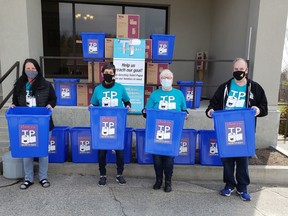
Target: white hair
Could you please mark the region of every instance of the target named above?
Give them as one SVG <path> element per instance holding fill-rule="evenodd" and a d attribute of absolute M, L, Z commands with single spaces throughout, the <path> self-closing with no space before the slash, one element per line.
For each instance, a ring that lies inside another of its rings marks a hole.
<path fill-rule="evenodd" d="M 166 69 L 162 70 L 159 76 L 160 80 L 161 78 L 162 77 L 166 75 L 171 76 L 173 79 L 173 74 L 169 69 Z"/>

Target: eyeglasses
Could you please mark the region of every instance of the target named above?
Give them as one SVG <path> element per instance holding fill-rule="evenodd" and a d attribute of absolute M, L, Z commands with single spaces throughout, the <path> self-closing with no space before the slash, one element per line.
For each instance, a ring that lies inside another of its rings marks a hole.
<path fill-rule="evenodd" d="M 165 77 L 161 77 L 161 79 L 167 79 L 172 80 L 173 78 L 174 77 L 170 77 L 164 76 Z"/>

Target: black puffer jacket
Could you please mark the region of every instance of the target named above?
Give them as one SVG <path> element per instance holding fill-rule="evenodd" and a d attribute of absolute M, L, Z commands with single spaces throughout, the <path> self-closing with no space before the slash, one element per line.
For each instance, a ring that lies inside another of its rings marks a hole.
<path fill-rule="evenodd" d="M 253 106 L 257 106 L 260 110 L 260 114 L 256 117 L 262 117 L 267 115 L 268 113 L 268 104 L 264 89 L 256 82 L 253 81 L 249 79 L 247 79 L 246 98 L 246 104 L 247 108 L 249 108 Z M 211 100 L 206 111 L 206 116 L 210 118 L 207 114 L 210 109 L 217 110 L 222 110 L 226 107 L 225 106 L 228 96 L 230 90 L 230 86 L 232 79 L 231 79 L 219 86 Z"/>

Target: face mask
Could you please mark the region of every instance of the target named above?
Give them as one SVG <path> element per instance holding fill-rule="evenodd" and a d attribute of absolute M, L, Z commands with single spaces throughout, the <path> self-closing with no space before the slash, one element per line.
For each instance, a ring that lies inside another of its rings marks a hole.
<path fill-rule="evenodd" d="M 162 79 L 161 82 L 161 84 L 164 89 L 168 89 L 171 88 L 172 84 L 172 79 Z"/>
<path fill-rule="evenodd" d="M 26 74 L 28 78 L 33 79 L 38 75 L 38 71 L 31 71 L 27 70 L 26 72 L 25 70 L 25 74 Z"/>
<path fill-rule="evenodd" d="M 108 82 L 108 83 L 112 82 L 112 81 L 114 77 L 114 75 L 108 74 L 104 74 L 104 81 Z"/>
<path fill-rule="evenodd" d="M 245 76 L 245 71 L 234 71 L 233 73 L 233 77 L 237 80 L 242 80 Z"/>

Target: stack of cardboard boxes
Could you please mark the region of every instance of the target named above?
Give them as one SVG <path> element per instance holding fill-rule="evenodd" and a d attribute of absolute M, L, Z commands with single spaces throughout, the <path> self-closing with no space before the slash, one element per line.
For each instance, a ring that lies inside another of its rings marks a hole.
<path fill-rule="evenodd" d="M 146 66 L 146 74 L 145 97 L 145 104 L 151 93 L 156 89 L 156 85 L 160 85 L 159 75 L 163 69 L 168 69 L 170 64 L 162 63 L 152 63 L 151 59 L 152 57 L 152 39 L 146 39 L 146 48 L 145 52 Z M 122 38 L 139 39 L 140 35 L 140 16 L 133 14 L 117 14 L 117 21 L 116 38 Z M 92 62 L 88 62 L 88 80 L 89 84 L 78 84 L 77 89 L 77 106 L 85 106 L 89 105 L 91 97 L 93 93 L 93 88 L 91 83 L 93 83 L 92 76 Z M 104 64 L 108 62 L 113 60 L 114 38 L 105 38 L 105 56 L 106 62 L 94 62 L 94 83 L 101 83 L 103 79 L 101 74 L 101 70 Z"/>

